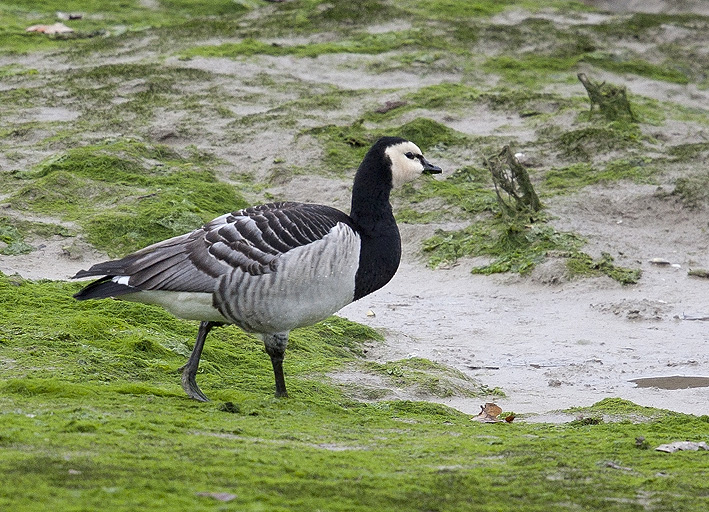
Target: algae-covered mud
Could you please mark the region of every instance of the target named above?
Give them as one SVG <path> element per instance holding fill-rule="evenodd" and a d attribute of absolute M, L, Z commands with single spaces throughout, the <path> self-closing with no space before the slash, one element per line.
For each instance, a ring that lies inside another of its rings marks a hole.
<path fill-rule="evenodd" d="M 256 1 L 129 0 L 120 2 L 0 1 L 0 475 L 0 508 L 19 510 L 175 510 L 707 510 L 707 452 L 659 453 L 654 447 L 676 441 L 709 442 L 709 279 L 709 103 L 709 15 L 703 2 L 643 2 L 505 1 Z M 381 135 L 399 135 L 415 141 L 445 172 L 394 192 L 393 201 L 405 245 L 402 267 L 388 287 L 344 309 L 341 316 L 295 333 L 284 365 L 293 398 L 272 400 L 269 362 L 259 341 L 231 327 L 215 330 L 204 352 L 199 380 L 214 403 L 196 404 L 182 396 L 178 370 L 189 353 L 197 326 L 150 307 L 111 301 L 78 303 L 70 297 L 81 284 L 67 281 L 77 270 L 192 229 L 222 213 L 260 202 L 284 199 L 324 203 L 348 210 L 352 175 L 368 146 Z M 543 206 L 539 211 L 508 213 L 498 203 L 488 163 L 507 145 L 528 174 Z M 474 424 L 469 418 L 490 400 L 518 416 L 512 424 Z M 60 22 L 73 31 L 59 34 L 25 31 L 28 27 Z M 603 96 L 621 95 L 629 102 L 621 109 L 603 108 Z M 579 74 L 599 90 L 591 102 Z"/>

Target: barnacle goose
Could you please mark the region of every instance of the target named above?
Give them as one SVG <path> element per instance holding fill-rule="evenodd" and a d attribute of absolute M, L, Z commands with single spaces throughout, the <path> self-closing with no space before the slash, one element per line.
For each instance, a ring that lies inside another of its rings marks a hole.
<path fill-rule="evenodd" d="M 329 206 L 292 202 L 270 203 L 223 215 L 192 232 L 157 243 L 118 260 L 99 263 L 73 277 L 103 276 L 73 295 L 79 300 L 115 297 L 125 300 L 161 305 L 177 317 L 201 321 L 193 351 L 182 369 L 182 387 L 192 399 L 208 401 L 196 383 L 195 377 L 206 337 L 213 327 L 233 323 L 246 331 L 260 335 L 272 362 L 277 397 L 287 396 L 282 364 L 290 330 L 321 321 L 346 305 L 371 293 L 388 283 L 398 269 L 401 253 L 401 240 L 388 197 L 393 187 L 414 179 L 422 173 L 441 173 L 440 168 L 428 162 L 414 143 L 398 137 L 383 137 L 372 146 L 359 167 L 354 179 L 350 216 Z"/>

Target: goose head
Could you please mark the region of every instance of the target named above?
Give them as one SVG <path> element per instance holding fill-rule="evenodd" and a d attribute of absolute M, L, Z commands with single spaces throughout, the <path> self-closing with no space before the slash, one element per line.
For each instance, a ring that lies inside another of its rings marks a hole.
<path fill-rule="evenodd" d="M 387 147 L 384 153 L 391 163 L 392 183 L 393 187 L 398 187 L 407 182 L 415 180 L 419 176 L 424 173 L 429 174 L 437 174 L 442 172 L 441 168 L 432 164 L 425 159 L 421 150 L 417 145 L 410 141 L 402 139 L 400 142 L 395 142 Z"/>

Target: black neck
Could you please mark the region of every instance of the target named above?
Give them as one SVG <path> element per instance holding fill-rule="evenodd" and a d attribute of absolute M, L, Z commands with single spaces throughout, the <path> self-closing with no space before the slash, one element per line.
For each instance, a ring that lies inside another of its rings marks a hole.
<path fill-rule="evenodd" d="M 390 200 L 390 194 L 392 186 L 390 163 L 383 153 L 383 148 L 376 154 L 376 145 L 367 155 L 357 171 L 352 192 L 352 203 L 350 216 L 357 228 L 361 238 L 360 264 L 355 280 L 355 300 L 360 298 L 380 288 L 390 281 L 398 268 L 401 254 L 401 244 L 399 231 L 394 218 Z"/>

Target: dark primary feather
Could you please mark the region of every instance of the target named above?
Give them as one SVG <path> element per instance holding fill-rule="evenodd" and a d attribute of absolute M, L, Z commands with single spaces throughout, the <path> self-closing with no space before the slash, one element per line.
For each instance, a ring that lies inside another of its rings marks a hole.
<path fill-rule="evenodd" d="M 140 290 L 159 290 L 213 293 L 216 278 L 237 268 L 254 275 L 275 272 L 279 256 L 295 248 L 315 242 L 325 236 L 336 224 L 341 222 L 353 227 L 351 219 L 345 213 L 327 206 L 282 201 L 249 208 L 220 217 L 192 232 L 153 245 L 120 259 L 97 264 L 76 274 L 75 278 L 91 276 L 107 276 L 74 295 L 78 299 L 84 299 L 116 296 Z M 120 285 L 109 280 L 114 276 L 130 276 L 129 286 Z"/>

